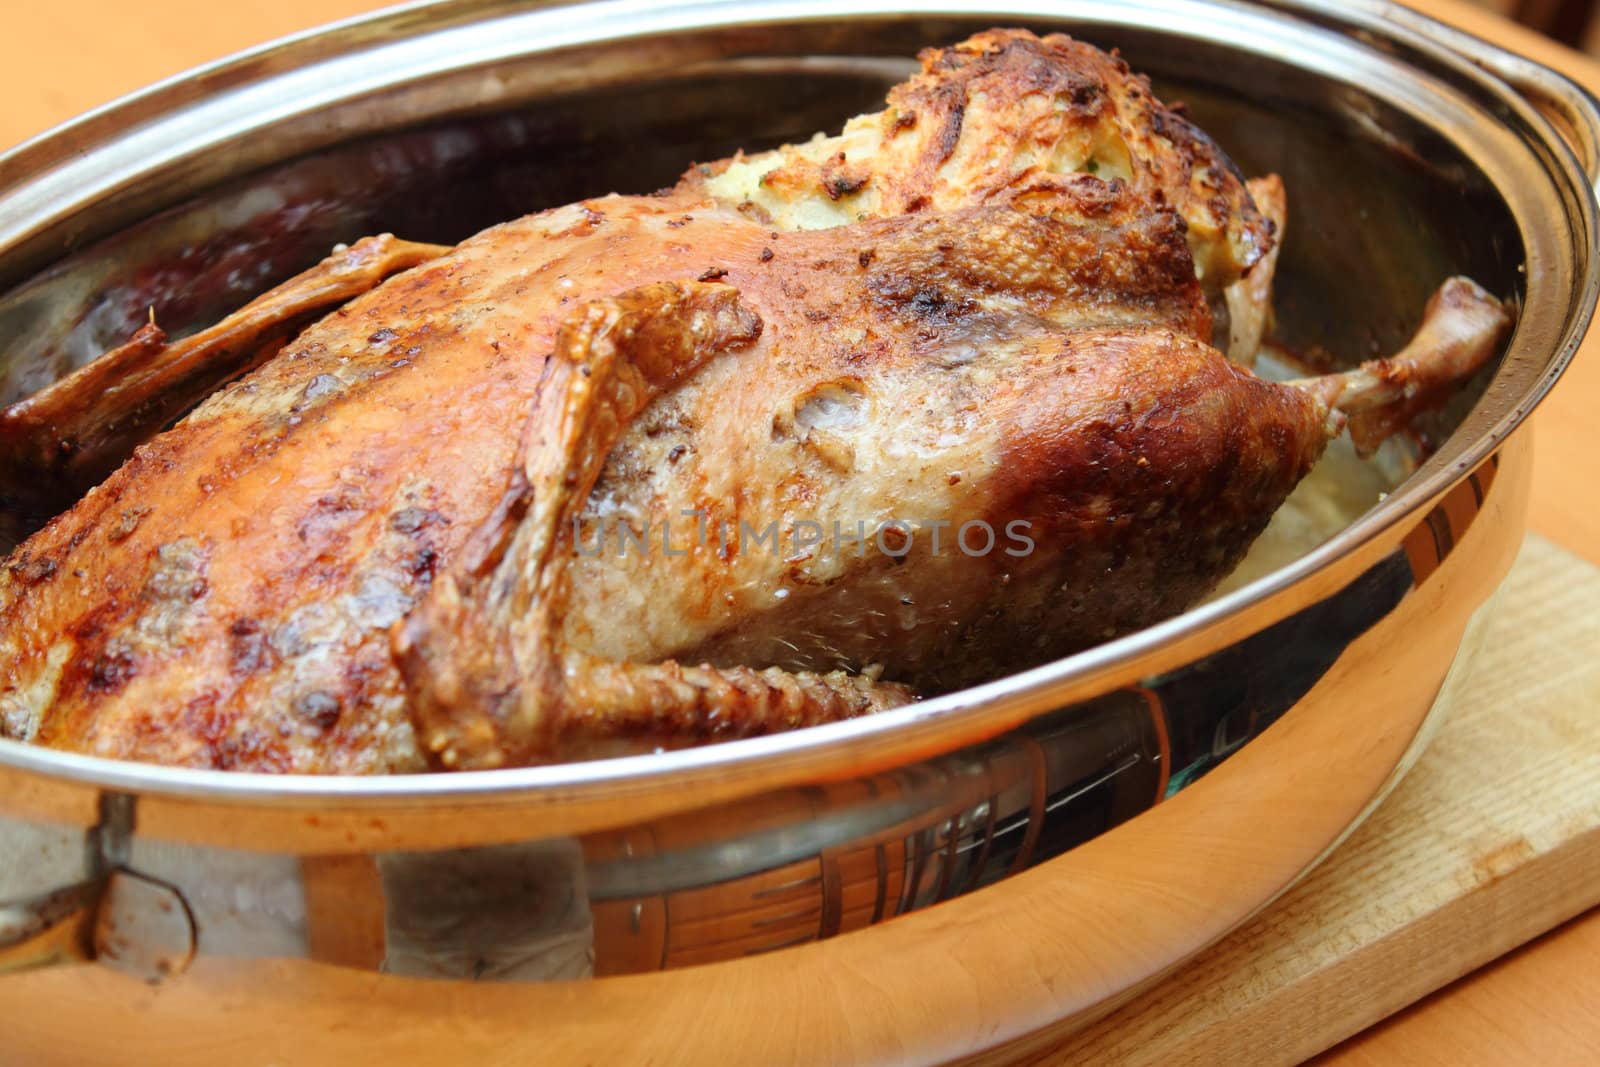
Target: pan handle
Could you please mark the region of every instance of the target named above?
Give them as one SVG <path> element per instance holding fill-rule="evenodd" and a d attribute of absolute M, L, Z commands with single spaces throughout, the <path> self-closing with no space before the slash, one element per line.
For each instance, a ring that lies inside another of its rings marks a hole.
<path fill-rule="evenodd" d="M 0 903 L 0 974 L 69 962 L 87 961 L 94 958 L 93 933 L 94 919 L 104 885 L 103 880 L 93 879 L 24 900 Z"/>
<path fill-rule="evenodd" d="M 66 963 L 95 962 L 154 983 L 186 970 L 199 944 L 194 914 L 176 886 L 135 871 L 127 866 L 134 823 L 134 799 L 129 795 L 105 793 L 100 798 L 100 821 L 86 833 L 87 871 L 83 880 L 51 891 L 15 900 L 0 900 L 0 975 Z"/>
<path fill-rule="evenodd" d="M 24 900 L 0 904 L 0 975 L 65 963 L 96 962 L 155 984 L 184 971 L 195 957 L 199 938 L 192 911 L 176 886 L 129 870 L 120 870 Z"/>
<path fill-rule="evenodd" d="M 1412 25 L 1474 64 L 1493 74 L 1517 92 L 1554 127 L 1570 147 L 1596 191 L 1600 193 L 1600 103 L 1592 93 L 1571 78 L 1539 62 L 1506 50 L 1465 31 L 1407 9 L 1401 9 L 1390 16 Z"/>
<path fill-rule="evenodd" d="M 1554 126 L 1570 146 L 1593 186 L 1600 190 L 1600 104 L 1590 92 L 1570 78 L 1539 63 L 1495 49 L 1484 49 L 1493 54 L 1490 63 L 1474 57 L 1519 93 Z"/>

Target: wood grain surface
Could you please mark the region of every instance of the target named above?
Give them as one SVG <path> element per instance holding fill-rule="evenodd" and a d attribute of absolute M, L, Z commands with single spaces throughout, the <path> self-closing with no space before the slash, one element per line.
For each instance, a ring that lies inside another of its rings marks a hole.
<path fill-rule="evenodd" d="M 1595 1023 L 1600 997 L 1595 987 L 1595 966 L 1600 957 L 1600 911 L 1593 910 L 1350 1040 L 1316 1061 L 1319 1067 L 1380 1067 L 1403 1062 L 1425 1067 L 1449 1067 L 1477 1063 L 1595 1064 L 1600 1061 L 1600 1029 Z"/>
<path fill-rule="evenodd" d="M 1600 880 L 1595 857 L 1600 758 L 1600 674 L 1583 657 L 1597 646 L 1600 593 L 1592 567 L 1535 539 L 1513 573 L 1472 701 L 1462 705 L 1412 775 L 1332 861 L 1265 914 L 1142 998 L 1065 1045 L 1019 1043 L 1008 1052 L 1047 1063 L 1066 1057 L 1195 1060 L 1225 1050 L 1270 1060 L 1310 1054 L 1349 1033 L 1352 1018 L 1378 1019 L 1580 910 Z M 8 62 L 0 67 L 0 145 L 14 143 L 123 93 L 271 38 L 382 6 L 369 0 L 143 0 L 58 0 L 7 6 Z M 1590 914 L 1417 1004 L 1329 1054 L 1327 1063 L 1592 1062 L 1600 1058 L 1600 914 Z M 1600 334 L 1535 417 L 1538 459 L 1533 483 L 1532 524 L 1544 537 L 1600 562 L 1600 450 L 1594 414 L 1600 403 Z M 1554 66 L 1600 92 L 1600 70 L 1592 62 L 1477 8 L 1449 0 L 1416 0 L 1412 6 Z"/>

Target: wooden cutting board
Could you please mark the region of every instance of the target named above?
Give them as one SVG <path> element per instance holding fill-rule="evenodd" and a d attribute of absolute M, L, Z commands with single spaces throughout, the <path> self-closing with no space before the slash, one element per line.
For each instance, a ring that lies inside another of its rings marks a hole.
<path fill-rule="evenodd" d="M 1498 596 L 1498 604 L 1467 684 L 1456 694 L 1428 750 L 1391 795 L 1321 867 L 1262 914 L 1161 984 L 1084 1030 L 1040 1033 L 968 1062 L 977 1064 L 1293 1062 L 1314 1055 L 1600 902 L 1600 568 L 1533 534 Z"/>

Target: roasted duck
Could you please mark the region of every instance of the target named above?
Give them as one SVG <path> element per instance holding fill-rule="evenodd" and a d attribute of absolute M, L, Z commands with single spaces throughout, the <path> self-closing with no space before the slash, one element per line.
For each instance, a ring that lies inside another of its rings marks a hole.
<path fill-rule="evenodd" d="M 1345 422 L 1369 448 L 1485 363 L 1509 322 L 1500 303 L 1463 278 L 1444 284 L 1407 350 L 1348 373 L 1277 385 L 1243 370 L 1265 330 L 1285 193 L 1274 177 L 1247 183 L 1220 149 L 1115 58 L 1063 37 L 996 30 L 921 57 L 922 71 L 835 137 L 696 167 L 657 196 L 608 196 L 506 222 L 449 250 L 375 237 L 343 250 L 211 330 L 170 344 L 154 323 L 119 349 L 0 416 L 0 493 L 16 510 L 66 509 L 19 547 L 0 574 L 0 730 L 6 737 L 114 757 L 260 771 L 352 773 L 495 767 L 737 737 L 873 712 L 1059 656 L 1178 613 L 1216 586 Z"/>

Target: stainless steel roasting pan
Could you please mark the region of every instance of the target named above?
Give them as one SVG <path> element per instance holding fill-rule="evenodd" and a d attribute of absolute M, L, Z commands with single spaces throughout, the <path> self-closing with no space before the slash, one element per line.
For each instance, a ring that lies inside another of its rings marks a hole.
<path fill-rule="evenodd" d="M 324 254 L 331 243 L 387 229 L 417 240 L 456 240 L 496 220 L 603 191 L 641 192 L 669 183 L 688 161 L 809 136 L 875 104 L 918 49 L 998 24 L 1065 31 L 1126 54 L 1252 173 L 1282 173 L 1294 213 L 1279 280 L 1279 334 L 1351 362 L 1402 342 L 1438 282 L 1460 272 L 1518 301 L 1518 325 L 1491 377 L 1426 428 L 1433 456 L 1348 528 L 1299 560 L 1170 622 L 1033 671 L 866 720 L 688 751 L 537 769 L 380 779 L 282 778 L 123 764 L 0 742 L 0 1058 L 8 1062 L 233 1062 L 549 1062 L 915 1061 L 973 1051 L 1107 1006 L 1221 935 L 1288 885 L 1350 829 L 1417 751 L 1442 686 L 1468 684 L 1473 634 L 1522 537 L 1531 450 L 1522 423 L 1574 353 L 1595 304 L 1600 121 L 1588 95 L 1552 72 L 1385 3 L 1308 0 L 1003 0 L 997 4 L 716 0 L 539 5 L 486 1 L 415 4 L 284 41 L 160 84 L 0 156 L 0 399 L 13 400 L 126 335 L 156 303 L 167 326 L 199 327 Z"/>

